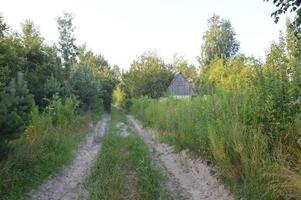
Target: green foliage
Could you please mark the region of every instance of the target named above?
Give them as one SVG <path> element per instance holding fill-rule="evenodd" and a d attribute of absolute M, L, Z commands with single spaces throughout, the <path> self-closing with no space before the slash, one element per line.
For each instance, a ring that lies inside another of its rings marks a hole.
<path fill-rule="evenodd" d="M 112 94 L 116 85 L 118 82 L 117 78 L 114 73 L 114 72 L 108 69 L 104 69 L 103 72 L 102 74 L 101 72 L 102 88 L 103 91 L 102 96 L 104 109 L 108 112 L 112 111 L 111 110 L 112 98 Z"/>
<path fill-rule="evenodd" d="M 65 13 L 63 17 L 57 19 L 60 38 L 58 47 L 47 45 L 34 23 L 28 20 L 24 21 L 21 33 L 9 32 L 6 24 L 0 15 L 0 131 L 0 199 L 18 199 L 23 196 L 25 192 L 39 184 L 51 174 L 56 171 L 71 158 L 74 150 L 84 136 L 82 132 L 86 131 L 90 116 L 79 117 L 78 113 L 91 112 L 95 115 L 103 112 L 103 110 L 110 111 L 112 100 L 113 89 L 118 82 L 118 76 L 116 70 L 112 70 L 103 56 L 95 54 L 91 51 L 87 51 L 83 45 L 79 50 L 75 44 L 73 17 L 71 13 Z"/>
<path fill-rule="evenodd" d="M 0 14 L 0 38 L 4 37 L 5 33 L 7 32 L 8 28 L 7 24 L 5 23 L 2 16 Z"/>
<path fill-rule="evenodd" d="M 172 77 L 171 67 L 165 64 L 164 61 L 155 54 L 150 52 L 144 54 L 135 60 L 134 60 L 129 71 L 124 74 L 123 75 L 122 79 L 124 83 L 123 88 L 125 92 L 127 97 L 137 97 L 145 95 L 153 98 L 157 98 L 161 97 L 165 93 L 170 82 Z"/>
<path fill-rule="evenodd" d="M 102 55 L 97 55 L 90 51 L 87 51 L 84 45 L 77 50 L 75 43 L 73 20 L 73 16 L 69 13 L 65 13 L 63 17 L 57 19 L 60 36 L 59 48 L 45 44 L 44 38 L 41 35 L 37 26 L 30 20 L 25 20 L 22 25 L 22 33 L 8 33 L 8 28 L 1 16 L 0 19 L 0 90 L 1 100 L 0 111 L 2 115 L 0 122 L 1 134 L 0 141 L 2 149 L 4 141 L 22 134 L 26 124 L 30 119 L 29 112 L 33 103 L 38 106 L 40 111 L 47 109 L 51 106 L 49 100 L 55 95 L 61 98 L 62 102 L 70 97 L 77 96 L 79 107 L 82 111 L 91 111 L 95 113 L 101 113 L 105 106 L 106 111 L 110 111 L 113 90 L 118 79 L 106 60 Z M 18 76 L 23 80 L 12 80 Z M 22 77 L 17 73 L 23 73 Z"/>
<path fill-rule="evenodd" d="M 187 59 L 184 58 L 186 57 L 180 56 L 175 55 L 173 59 L 172 65 L 174 73 L 180 72 L 188 79 L 192 81 L 196 82 L 198 77 L 198 72 L 197 68 L 193 65 L 189 65 Z"/>
<path fill-rule="evenodd" d="M 45 84 L 43 88 L 44 90 L 44 94 L 43 99 L 49 99 L 55 95 L 56 94 L 60 94 L 60 96 L 63 96 L 62 93 L 63 92 L 62 83 L 53 76 L 52 76 L 47 79 Z"/>
<path fill-rule="evenodd" d="M 8 36 L 1 38 L 0 39 L 0 87 L 2 87 L 8 84 L 9 84 L 10 79 L 16 77 L 18 72 L 21 71 L 26 71 L 22 69 L 24 69 L 26 64 L 26 59 L 24 56 L 23 48 L 21 42 L 20 38 L 12 35 L 13 36 Z"/>
<path fill-rule="evenodd" d="M 292 24 L 295 26 L 295 31 L 298 33 L 300 33 L 301 29 L 301 4 L 300 0 L 286 0 L 288 1 L 280 0 L 275 0 L 272 2 L 276 5 L 277 9 L 277 10 L 272 13 L 271 16 L 274 17 L 274 21 L 277 23 L 279 21 L 280 15 L 287 13 L 287 12 L 294 13 L 296 14 L 295 18 Z M 268 1 L 270 0 L 266 0 L 264 1 Z"/>
<path fill-rule="evenodd" d="M 230 21 L 222 19 L 218 16 L 214 14 L 208 21 L 208 30 L 204 33 L 203 38 L 204 42 L 202 46 L 202 55 L 198 58 L 200 63 L 202 67 L 206 67 L 215 59 L 220 58 L 227 59 L 232 57 L 236 54 L 239 49 L 240 45 L 236 38 L 236 34 L 233 29 Z"/>
<path fill-rule="evenodd" d="M 3 89 L 5 90 L 0 91 L 0 131 L 1 129 L 0 136 L 0 148 L 3 153 L 3 143 L 7 142 L 6 140 L 15 138 L 16 136 L 21 134 L 24 128 L 27 124 L 29 122 L 30 118 L 29 114 L 34 103 L 33 96 L 29 92 L 26 82 L 23 77 L 23 74 L 19 73 L 17 78 L 11 80 L 9 85 Z"/>
<path fill-rule="evenodd" d="M 228 60 L 218 59 L 212 62 L 209 66 L 209 70 L 203 73 L 201 79 L 205 82 L 211 83 L 212 84 L 206 87 L 212 87 L 213 84 L 217 89 L 218 88 L 225 90 L 241 90 L 251 88 L 255 81 L 257 76 L 257 71 L 259 67 L 258 61 L 251 57 L 247 57 L 243 55 L 239 55 L 234 58 Z M 202 86 L 204 90 L 206 86 Z"/>
<path fill-rule="evenodd" d="M 300 111 L 300 105 L 297 101 L 301 95 L 300 86 L 300 66 L 296 63 L 297 56 L 296 52 L 298 47 L 297 41 L 288 26 L 286 37 L 280 36 L 280 42 L 272 44 L 267 56 L 266 62 L 260 70 L 258 76 L 255 89 L 256 89 L 258 103 L 266 106 L 261 106 L 261 114 L 258 115 L 258 123 L 264 123 L 266 129 L 271 130 L 285 130 L 289 124 L 293 122 Z"/>
<path fill-rule="evenodd" d="M 125 99 L 124 100 L 125 96 L 124 93 L 120 87 L 121 86 L 117 86 L 113 93 L 113 104 L 117 107 L 124 107 Z"/>
<path fill-rule="evenodd" d="M 100 111 L 104 107 L 105 110 L 109 112 L 111 107 L 112 99 L 112 94 L 118 79 L 108 65 L 108 62 L 100 55 L 96 55 L 92 52 L 85 49 L 85 46 L 81 46 L 79 53 L 79 63 L 75 65 L 71 74 L 71 85 L 73 93 L 78 97 L 81 103 L 81 108 L 84 110 L 91 110 L 95 112 Z"/>
<path fill-rule="evenodd" d="M 90 67 L 88 66 L 82 65 L 84 66 L 81 66 L 72 73 L 71 81 L 72 89 L 74 93 L 80 100 L 81 104 L 81 108 L 85 111 L 91 110 L 98 111 L 100 110 L 102 106 L 101 93 L 98 82 L 96 82 Z"/>
<path fill-rule="evenodd" d="M 77 47 L 75 44 L 76 38 L 75 40 L 74 32 L 75 28 L 73 24 L 73 19 L 74 17 L 72 13 L 70 13 L 64 12 L 62 17 L 58 17 L 57 20 L 58 28 L 60 36 L 59 41 L 59 51 L 62 57 L 65 71 L 65 78 L 68 78 L 68 76 L 70 72 L 70 68 L 72 64 L 76 62 Z"/>
<path fill-rule="evenodd" d="M 43 107 L 47 104 L 43 99 L 48 96 L 49 97 L 48 91 L 45 91 L 45 87 L 47 80 L 51 77 L 56 77 L 56 80 L 60 78 L 58 65 L 60 65 L 59 58 L 53 47 L 50 47 L 44 44 L 43 43 L 43 38 L 41 37 L 37 27 L 31 21 L 27 20 L 23 24 L 22 29 L 22 33 L 21 40 L 23 48 L 24 57 L 26 58 L 26 65 L 23 70 L 28 81 L 30 91 L 34 96 L 36 104 Z"/>
<path fill-rule="evenodd" d="M 94 71 L 99 70 L 109 69 L 109 64 L 107 60 L 101 55 L 95 55 L 92 51 L 88 50 L 87 50 L 85 45 L 83 45 L 78 48 L 78 57 L 80 61 L 79 65 L 80 64 L 85 64 L 91 66 L 91 67 Z"/>
<path fill-rule="evenodd" d="M 212 160 L 218 167 L 225 182 L 229 183 L 236 192 L 238 196 L 243 196 L 247 199 L 274 199 L 283 198 L 287 195 L 286 191 L 291 189 L 291 185 L 282 186 L 281 181 L 288 181 L 292 178 L 296 179 L 301 176 L 299 169 L 289 167 L 291 163 L 294 166 L 301 164 L 298 158 L 301 146 L 296 143 L 299 136 L 295 134 L 301 131 L 301 126 L 295 123 L 289 124 L 283 132 L 282 136 L 277 139 L 270 137 L 270 134 L 277 134 L 277 132 L 268 132 L 254 121 L 249 120 L 258 117 L 262 105 L 258 105 L 256 101 L 250 101 L 255 95 L 232 92 L 218 92 L 211 96 L 188 99 L 166 99 L 158 101 L 145 98 L 134 100 L 131 111 L 144 122 L 146 126 L 154 127 L 160 131 L 161 139 L 162 140 L 175 145 L 178 150 L 187 148 Z M 277 171 L 283 168 L 288 168 L 293 175 L 289 178 L 284 175 L 280 177 Z M 299 197 L 295 185 L 294 192 L 290 192 L 290 197 Z M 288 158 L 289 162 L 285 162 Z"/>
<path fill-rule="evenodd" d="M 187 99 L 169 99 L 153 100 L 146 98 L 134 99 L 131 111 L 143 121 L 145 125 L 157 128 L 161 133 L 161 140 L 173 144 L 179 149 L 187 148 L 212 160 L 218 167 L 225 182 L 229 183 L 239 198 L 254 199 L 299 199 L 301 188 L 300 180 L 301 156 L 300 134 L 301 130 L 300 121 L 300 81 L 301 76 L 298 61 L 298 50 L 300 44 L 288 23 L 286 36 L 280 36 L 280 42 L 272 44 L 267 54 L 266 62 L 262 64 L 253 58 L 242 55 L 227 59 L 215 59 L 206 70 L 202 70 L 199 93 L 208 95 Z"/>
<path fill-rule="evenodd" d="M 78 116 L 74 113 L 76 108 L 77 102 L 74 98 L 68 98 L 63 101 L 60 98 L 56 97 L 50 101 L 49 105 L 44 112 L 40 112 L 36 106 L 32 108 L 31 117 L 31 122 L 27 126 L 24 134 L 16 140 L 10 142 L 11 147 L 13 150 L 9 152 L 7 160 L 0 161 L 0 193 L 1 199 L 8 200 L 19 199 L 32 188 L 37 186 L 59 169 L 62 165 L 67 163 L 72 157 L 74 150 L 83 139 L 88 129 L 88 124 L 90 120 L 90 116 Z"/>
<path fill-rule="evenodd" d="M 55 126 L 59 124 L 64 124 L 68 123 L 72 121 L 74 116 L 76 113 L 75 112 L 79 102 L 73 97 L 66 98 L 63 102 L 58 96 L 54 96 L 52 100 L 51 100 L 49 104 L 46 108 L 46 112 L 50 115 L 50 117 L 52 120 L 52 124 Z"/>
<path fill-rule="evenodd" d="M 126 98 L 124 102 L 124 107 L 127 112 L 131 110 L 130 109 L 132 105 L 133 104 L 131 99 L 127 98 Z"/>

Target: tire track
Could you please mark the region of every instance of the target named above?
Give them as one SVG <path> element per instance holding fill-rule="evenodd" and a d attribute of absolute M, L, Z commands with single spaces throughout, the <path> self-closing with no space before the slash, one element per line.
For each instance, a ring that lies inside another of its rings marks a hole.
<path fill-rule="evenodd" d="M 27 200 L 68 200 L 87 199 L 89 194 L 85 188 L 84 185 L 85 178 L 95 163 L 98 154 L 101 148 L 101 142 L 102 138 L 106 132 L 108 123 L 110 119 L 110 115 L 104 115 L 101 120 L 97 124 L 93 133 L 91 133 L 87 136 L 86 141 L 83 145 L 80 146 L 74 157 L 73 161 L 62 169 L 61 173 L 50 179 L 43 184 L 36 190 L 32 191 L 28 198 L 24 198 Z"/>
<path fill-rule="evenodd" d="M 180 199 L 203 200 L 230 200 L 234 199 L 228 190 L 218 181 L 217 177 L 210 174 L 211 168 L 205 164 L 199 159 L 193 159 L 188 155 L 188 151 L 183 151 L 179 153 L 175 152 L 173 147 L 165 144 L 156 143 L 153 137 L 154 133 L 153 131 L 144 129 L 140 122 L 130 115 L 128 115 L 128 120 L 136 130 L 143 140 L 148 146 L 150 150 L 154 151 L 155 155 L 159 161 L 165 169 L 169 177 L 167 178 L 169 179 L 167 185 L 171 193 L 175 194 L 175 197 Z"/>

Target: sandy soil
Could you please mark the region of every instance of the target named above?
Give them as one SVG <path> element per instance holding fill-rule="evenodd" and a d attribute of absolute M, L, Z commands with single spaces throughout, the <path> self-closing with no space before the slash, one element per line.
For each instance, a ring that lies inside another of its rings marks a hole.
<path fill-rule="evenodd" d="M 109 120 L 109 116 L 105 115 L 100 122 L 96 125 L 94 132 L 89 134 L 86 139 L 86 142 L 80 147 L 75 155 L 74 160 L 68 165 L 64 167 L 60 173 L 43 184 L 36 190 L 31 192 L 31 194 L 25 199 L 32 200 L 69 200 L 88 199 L 88 193 L 84 187 L 83 183 L 90 170 L 94 164 L 101 146 L 101 140 L 106 131 L 107 125 Z"/>
<path fill-rule="evenodd" d="M 121 137 L 127 137 L 131 134 L 130 133 L 128 130 L 129 126 L 122 122 L 118 122 L 116 125 L 116 126 L 119 130 L 118 132 Z"/>
<path fill-rule="evenodd" d="M 133 126 L 144 141 L 152 151 L 154 151 L 155 155 L 161 163 L 166 170 L 169 177 L 167 178 L 169 179 L 167 185 L 169 190 L 174 194 L 176 198 L 180 199 L 203 200 L 230 200 L 234 199 L 228 190 L 219 182 L 217 177 L 213 176 L 210 172 L 212 168 L 204 163 L 201 159 L 192 159 L 187 150 L 178 153 L 174 151 L 174 148 L 166 144 L 161 144 L 156 142 L 154 138 L 155 136 L 155 131 L 143 129 L 142 124 L 132 116 L 128 115 L 128 120 Z"/>

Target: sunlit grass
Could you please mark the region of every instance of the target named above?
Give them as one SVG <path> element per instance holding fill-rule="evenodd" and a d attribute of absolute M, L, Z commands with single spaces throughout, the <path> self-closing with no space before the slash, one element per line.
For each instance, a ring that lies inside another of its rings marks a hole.
<path fill-rule="evenodd" d="M 213 161 L 218 168 L 221 175 L 225 183 L 229 184 L 237 198 L 243 197 L 247 199 L 296 199 L 300 198 L 301 185 L 299 180 L 301 173 L 301 167 L 298 160 L 301 154 L 301 148 L 297 145 L 296 135 L 301 129 L 297 124 L 285 124 L 286 129 L 280 133 L 274 132 L 268 134 L 261 124 L 256 122 L 252 124 L 247 120 L 254 119 L 256 113 L 254 112 L 256 104 L 249 103 L 246 97 L 236 94 L 218 93 L 205 98 L 201 97 L 197 97 L 190 99 L 174 99 L 170 98 L 159 100 L 153 100 L 146 98 L 142 98 L 133 100 L 132 112 L 137 117 L 142 120 L 145 126 L 156 128 L 160 134 L 160 140 L 174 145 L 179 150 L 184 149 L 188 149 Z M 273 138 L 270 134 L 274 134 Z"/>

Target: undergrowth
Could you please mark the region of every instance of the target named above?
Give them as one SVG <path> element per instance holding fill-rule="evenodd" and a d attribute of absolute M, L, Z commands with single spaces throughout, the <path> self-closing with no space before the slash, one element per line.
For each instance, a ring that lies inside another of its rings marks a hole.
<path fill-rule="evenodd" d="M 77 115 L 75 112 L 78 102 L 72 98 L 66 98 L 64 102 L 59 98 L 55 97 L 50 103 L 44 112 L 40 112 L 37 107 L 34 107 L 31 113 L 31 121 L 27 127 L 24 134 L 19 138 L 10 142 L 11 151 L 9 153 L 7 159 L 0 162 L 0 197 L 4 200 L 12 200 L 21 198 L 28 192 L 40 184 L 52 174 L 58 171 L 60 167 L 70 161 L 76 148 L 82 141 L 89 129 L 88 126 L 91 119 L 91 114 L 85 114 Z"/>

